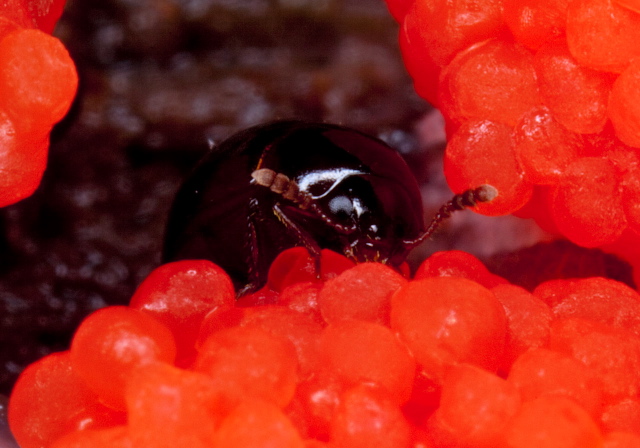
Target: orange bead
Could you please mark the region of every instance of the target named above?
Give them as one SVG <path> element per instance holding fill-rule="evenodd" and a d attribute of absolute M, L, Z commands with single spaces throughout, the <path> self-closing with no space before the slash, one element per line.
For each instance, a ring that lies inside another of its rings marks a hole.
<path fill-rule="evenodd" d="M 213 445 L 217 448 L 261 447 L 296 448 L 304 448 L 304 442 L 293 425 L 276 405 L 271 403 L 254 400 L 241 402 L 222 422 L 216 433 Z"/>
<path fill-rule="evenodd" d="M 311 282 L 295 283 L 283 289 L 278 301 L 278 304 L 299 312 L 312 316 L 315 321 L 324 324 L 324 320 L 319 310 L 318 299 L 319 294 L 322 284 Z"/>
<path fill-rule="evenodd" d="M 492 291 L 504 308 L 507 319 L 507 334 L 504 354 L 501 361 L 500 372 L 508 372 L 512 364 L 517 358 L 528 350 L 547 346 L 549 339 L 550 325 L 552 318 L 551 310 L 545 303 L 524 289 L 514 285 L 506 284 L 493 287 Z"/>
<path fill-rule="evenodd" d="M 426 376 L 424 372 L 418 370 L 415 377 L 412 392 L 408 402 L 403 405 L 402 409 L 405 416 L 414 426 L 422 428 L 427 420 L 439 406 L 441 393 L 441 385 L 437 383 L 432 379 Z"/>
<path fill-rule="evenodd" d="M 359 385 L 345 392 L 342 396 L 331 423 L 331 444 L 345 448 L 369 448 L 374 446 L 378 448 L 409 448 L 411 440 L 411 428 L 399 409 L 396 401 L 391 399 L 385 392 L 365 385 Z"/>
<path fill-rule="evenodd" d="M 47 33 L 51 34 L 53 31 L 57 22 L 61 16 L 67 0 L 52 0 L 39 8 L 34 8 L 35 10 L 30 10 L 31 15 L 34 22 L 38 28 Z"/>
<path fill-rule="evenodd" d="M 169 263 L 156 268 L 140 285 L 134 294 L 130 302 L 130 307 L 141 310 L 151 315 L 164 324 L 173 332 L 180 355 L 191 354 L 194 349 L 194 345 L 201 322 L 207 313 L 219 306 L 233 306 L 235 302 L 235 295 L 232 283 L 228 275 L 219 267 L 207 260 L 187 260 Z"/>
<path fill-rule="evenodd" d="M 206 340 L 213 334 L 221 330 L 233 327 L 238 326 L 244 317 L 246 311 L 246 307 L 227 306 L 222 305 L 211 310 L 204 318 L 200 326 L 197 338 L 195 344 L 195 348 L 198 352 Z"/>
<path fill-rule="evenodd" d="M 270 287 L 266 285 L 259 290 L 252 293 L 244 295 L 238 298 L 235 303 L 236 307 L 250 307 L 274 304 L 278 303 L 280 295 L 278 291 L 275 291 L 269 288 Z"/>
<path fill-rule="evenodd" d="M 292 404 L 296 404 L 303 419 L 307 435 L 321 440 L 329 440 L 330 428 L 331 420 L 336 409 L 347 386 L 333 374 L 335 373 L 325 370 L 317 372 L 309 376 L 298 384 Z"/>
<path fill-rule="evenodd" d="M 318 296 L 318 304 L 324 320 L 329 323 L 334 323 L 343 319 L 360 319 L 387 325 L 389 321 L 390 299 L 393 293 L 401 286 L 407 283 L 406 279 L 390 267 L 379 263 L 370 262 L 360 264 L 343 272 L 338 276 L 325 282 Z"/>
<path fill-rule="evenodd" d="M 7 18 L 24 28 L 38 28 L 47 33 L 51 34 L 56 24 L 62 13 L 66 0 L 52 0 L 35 5 L 27 0 L 6 0 L 0 4 L 0 16 Z"/>
<path fill-rule="evenodd" d="M 610 75 L 580 65 L 571 55 L 564 39 L 559 39 L 547 44 L 536 53 L 534 61 L 541 96 L 555 119 L 569 130 L 577 133 L 592 134 L 602 131 L 607 121 L 607 103 L 613 80 Z"/>
<path fill-rule="evenodd" d="M 485 0 L 481 2 L 465 0 L 460 1 L 434 0 L 432 1 L 414 1 L 404 18 L 403 26 L 405 31 L 411 35 L 421 49 L 421 53 L 426 53 L 437 65 L 441 67 L 449 63 L 456 53 L 476 43 L 495 36 L 506 36 L 506 27 L 502 19 L 502 1 L 496 0 Z"/>
<path fill-rule="evenodd" d="M 22 28 L 34 28 L 35 26 L 33 19 L 29 16 L 29 12 L 23 0 L 7 0 L 0 3 L 0 16 L 9 20 Z"/>
<path fill-rule="evenodd" d="M 307 416 L 299 400 L 298 401 L 295 396 L 290 403 L 282 411 L 283 413 L 297 431 L 302 439 L 309 439 L 310 437 L 309 423 L 307 419 Z"/>
<path fill-rule="evenodd" d="M 568 355 L 546 349 L 541 348 L 531 350 L 521 355 L 514 363 L 509 373 L 508 381 L 520 391 L 523 401 L 531 401 L 545 395 L 561 396 L 571 399 L 581 406 L 594 417 L 598 416 L 602 405 L 602 385 L 592 372 L 577 360 Z"/>
<path fill-rule="evenodd" d="M 96 311 L 84 320 L 74 335 L 71 346 L 71 360 L 73 368 L 78 374 L 98 395 L 101 401 L 112 408 L 121 410 L 125 408 L 124 395 L 124 386 L 129 375 L 137 368 L 143 365 L 158 361 L 172 363 L 176 354 L 175 342 L 169 329 L 149 315 L 137 310 L 122 306 L 113 306 Z"/>
<path fill-rule="evenodd" d="M 498 191 L 497 197 L 490 202 L 478 204 L 473 210 L 479 213 L 492 216 L 508 214 L 520 208 L 527 203 L 533 192 L 533 186 L 524 179 L 524 173 L 516 158 L 512 133 L 512 128 L 504 124 L 483 120 L 481 121 L 469 121 L 461 125 L 449 141 L 447 145 L 444 162 L 444 170 L 447 181 L 452 190 L 457 193 L 486 184 L 493 185 Z"/>
<path fill-rule="evenodd" d="M 79 430 L 68 434 L 59 439 L 49 447 L 51 448 L 85 448 L 89 447 L 94 448 L 136 448 L 129 436 L 127 426 L 122 425 L 107 429 L 97 430 Z"/>
<path fill-rule="evenodd" d="M 532 53 L 520 45 L 496 39 L 489 39 L 460 52 L 443 71 L 440 78 L 440 99 L 441 111 L 446 118 L 461 123 L 467 120 L 487 120 L 514 126 L 524 113 L 540 103 L 540 101 Z"/>
<path fill-rule="evenodd" d="M 505 431 L 506 441 L 506 447 L 511 448 L 601 448 L 603 441 L 602 436 L 597 426 L 588 414 L 579 406 L 571 400 L 561 397 L 545 396 L 523 404 L 519 413 L 512 420 Z"/>
<path fill-rule="evenodd" d="M 394 399 L 401 403 L 405 402 L 410 395 L 415 374 L 415 361 L 409 351 L 397 338 L 390 329 L 381 325 L 369 322 L 352 319 L 341 321 L 331 324 L 324 330 L 319 342 L 320 356 L 324 361 L 323 365 L 330 370 L 348 385 L 354 385 L 360 383 L 372 383 L 386 389 Z"/>
<path fill-rule="evenodd" d="M 405 65 L 407 71 L 413 80 L 415 90 L 417 94 L 436 107 L 438 106 L 438 86 L 441 69 L 431 58 L 424 48 L 419 34 L 420 30 L 410 24 L 413 19 L 407 19 L 404 24 L 399 36 L 399 46 Z"/>
<path fill-rule="evenodd" d="M 318 440 L 312 439 L 308 439 L 304 441 L 304 447 L 307 448 L 330 448 L 330 446 L 328 443 L 322 442 Z"/>
<path fill-rule="evenodd" d="M 8 14 L 3 14 L 0 11 L 0 39 L 4 38 L 8 33 L 19 30 L 21 28 L 19 24 L 14 20 L 10 19 Z"/>
<path fill-rule="evenodd" d="M 525 179 L 532 183 L 542 185 L 552 185 L 560 183 L 567 167 L 573 160 L 577 159 L 583 144 L 581 136 L 568 130 L 557 121 L 547 108 L 540 106 L 532 109 L 524 114 L 514 129 L 514 150 L 516 158 L 524 173 Z"/>
<path fill-rule="evenodd" d="M 545 303 L 550 307 L 553 307 L 565 299 L 565 298 L 570 292 L 576 280 L 562 279 L 554 279 L 541 283 L 534 289 L 533 294 Z"/>
<path fill-rule="evenodd" d="M 320 267 L 320 271 L 316 273 L 316 266 L 315 261 L 311 256 L 306 248 L 302 247 L 295 247 L 286 250 L 279 254 L 271 265 L 268 275 L 268 281 L 267 285 L 272 291 L 280 292 L 286 287 L 296 283 L 325 281 L 336 276 L 345 270 L 356 264 L 342 255 L 329 250 L 323 249 L 321 252 Z"/>
<path fill-rule="evenodd" d="M 268 275 L 268 287 L 273 290 L 280 291 L 286 286 L 300 281 L 305 281 L 318 282 L 319 280 L 316 275 L 314 262 L 307 249 L 303 247 L 293 247 L 282 252 L 275 258 L 270 267 Z M 289 280 L 293 273 L 298 278 Z M 304 277 L 304 279 L 299 278 Z"/>
<path fill-rule="evenodd" d="M 282 306 L 272 305 L 267 305 L 260 307 L 248 308 L 240 324 L 246 327 L 256 327 L 266 331 L 279 338 L 288 340 L 295 347 L 298 363 L 303 375 L 317 367 L 318 363 L 318 342 L 323 326 L 312 317 Z"/>
<path fill-rule="evenodd" d="M 583 134 L 583 139 L 585 144 L 580 154 L 585 157 L 600 156 L 607 156 L 617 149 L 623 148 L 622 143 L 616 138 L 614 129 L 611 123 L 607 122 L 603 130 L 600 132 L 593 134 Z M 617 165 L 618 163 L 616 156 L 610 156 L 611 162 Z"/>
<path fill-rule="evenodd" d="M 491 288 L 507 281 L 489 271 L 479 259 L 472 255 L 466 252 L 454 250 L 436 252 L 429 256 L 418 268 L 414 276 L 414 280 L 418 280 L 431 277 L 463 277 L 474 281 L 488 288 Z"/>
<path fill-rule="evenodd" d="M 472 281 L 463 278 L 445 277 L 436 277 L 412 282 L 398 290 L 392 299 L 391 326 L 410 349 L 420 367 L 426 375 L 441 383 L 448 368 L 454 364 L 464 362 L 476 365 L 491 371 L 497 370 L 504 349 L 506 334 L 506 319 L 504 309 L 491 291 Z"/>
<path fill-rule="evenodd" d="M 202 345 L 195 363 L 195 370 L 210 375 L 215 386 L 224 393 L 226 402 L 231 406 L 246 398 L 259 398 L 273 403 L 282 408 L 291 401 L 298 378 L 298 364 L 294 346 L 285 337 L 278 337 L 259 328 L 253 327 L 234 327 L 213 333 Z"/>
<path fill-rule="evenodd" d="M 630 230 L 637 234 L 640 234 L 640 171 L 636 165 L 636 169 L 623 174 L 621 182 L 622 190 L 621 194 L 623 203 L 624 211 Z"/>
<path fill-rule="evenodd" d="M 588 367 L 592 373 L 603 384 L 603 393 L 605 400 L 619 400 L 629 397 L 636 397 L 640 391 L 640 338 L 628 332 L 615 329 L 609 326 L 598 323 L 576 318 L 557 319 L 551 324 L 550 343 L 550 349 L 570 355 Z"/>
<path fill-rule="evenodd" d="M 204 374 L 182 370 L 166 364 L 157 363 L 142 367 L 132 373 L 126 384 L 126 397 L 128 416 L 129 435 L 135 446 L 141 447 L 170 448 L 179 447 L 204 448 L 212 445 L 216 427 L 226 410 L 221 402 L 221 393 L 214 385 L 210 377 Z"/>
<path fill-rule="evenodd" d="M 614 431 L 640 433 L 640 399 L 636 398 L 626 398 L 622 400 L 605 406 L 600 417 L 600 425 L 606 433 Z"/>
<path fill-rule="evenodd" d="M 600 277 L 591 278 L 581 279 L 572 282 L 570 288 L 562 299 L 551 308 L 556 318 L 580 318 L 609 325 L 616 328 L 630 331 L 640 337 L 640 293 L 622 283 L 613 280 Z"/>
<path fill-rule="evenodd" d="M 10 33 L 0 41 L 0 96 L 9 116 L 20 119 L 20 126 L 26 126 L 25 130 L 30 132 L 47 131 L 66 114 L 74 98 L 78 83 L 78 79 L 74 64 L 63 44 L 57 39 L 39 30 L 29 29 L 22 29 Z"/>
<path fill-rule="evenodd" d="M 421 448 L 437 448 L 437 447 L 432 440 L 431 434 L 427 431 L 423 429 L 419 429 L 414 432 L 414 446 Z"/>
<path fill-rule="evenodd" d="M 633 11 L 640 13 L 640 1 L 636 0 L 613 0 L 614 3 L 618 5 Z"/>
<path fill-rule="evenodd" d="M 534 185 L 532 195 L 529 201 L 520 209 L 514 212 L 513 215 L 525 219 L 534 219 L 537 225 L 546 232 L 553 235 L 559 235 L 560 233 L 557 229 L 549 211 L 549 187 L 541 185 Z"/>
<path fill-rule="evenodd" d="M 575 160 L 567 167 L 561 184 L 554 189 L 551 199 L 551 211 L 556 225 L 565 237 L 577 244 L 586 247 L 594 247 L 613 242 L 620 236 L 627 226 L 626 218 L 619 192 L 619 183 L 617 171 L 612 163 L 608 159 L 597 157 L 583 157 Z"/>
<path fill-rule="evenodd" d="M 87 387 L 73 369 L 69 352 L 62 352 L 49 355 L 30 365 L 23 371 L 13 389 L 8 410 L 8 419 L 11 430 L 21 448 L 40 448 L 51 444 L 63 435 L 79 429 L 106 428 L 124 422 L 124 415 L 112 411 L 99 404 L 97 395 Z"/>
<path fill-rule="evenodd" d="M 617 137 L 626 144 L 635 148 L 640 148 L 640 95 L 639 91 L 640 87 L 640 61 L 636 61 L 623 71 L 613 84 L 609 98 L 608 107 L 608 114 L 614 127 Z"/>
<path fill-rule="evenodd" d="M 448 373 L 443 384 L 440 406 L 429 422 L 427 427 L 432 430 L 439 440 L 435 440 L 436 446 L 459 446 L 479 448 L 492 448 L 498 446 L 502 443 L 504 430 L 508 422 L 518 411 L 521 405 L 519 392 L 514 386 L 503 379 L 480 368 L 466 364 L 461 364 L 452 368 Z"/>
<path fill-rule="evenodd" d="M 504 19 L 517 41 L 535 51 L 546 42 L 564 34 L 567 10 L 569 0 L 504 0 Z"/>
<path fill-rule="evenodd" d="M 47 135 L 33 136 L 26 133 L 17 133 L 15 124 L 21 120 L 11 118 L 0 109 L 0 145 L 3 149 L 0 155 L 0 173 L 0 207 L 4 207 L 15 203 L 31 195 L 39 185 L 46 167 L 49 143 Z"/>
<path fill-rule="evenodd" d="M 567 12 L 567 24 L 566 28 L 567 42 L 572 54 L 580 64 L 598 70 L 620 73 L 625 69 L 633 58 L 640 56 L 640 48 L 637 44 L 640 40 L 640 14 L 618 5 L 614 1 L 600 0 L 577 0 L 570 3 Z"/>
<path fill-rule="evenodd" d="M 602 444 L 602 448 L 640 448 L 640 435 L 631 433 L 615 432 L 613 433 L 605 434 L 603 446 Z"/>

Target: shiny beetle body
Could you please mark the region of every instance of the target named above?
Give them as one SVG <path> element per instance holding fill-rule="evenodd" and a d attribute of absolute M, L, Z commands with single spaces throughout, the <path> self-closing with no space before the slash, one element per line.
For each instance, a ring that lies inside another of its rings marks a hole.
<path fill-rule="evenodd" d="M 253 291 L 265 284 L 269 265 L 282 250 L 296 246 L 306 246 L 314 256 L 323 248 L 334 250 L 356 261 L 380 261 L 396 266 L 402 263 L 415 243 L 425 232 L 421 197 L 416 180 L 399 154 L 383 142 L 360 132 L 335 125 L 288 121 L 283 121 L 251 128 L 234 135 L 217 146 L 203 159 L 178 192 L 168 223 L 164 254 L 165 261 L 190 258 L 210 259 L 227 271 L 241 292 Z"/>

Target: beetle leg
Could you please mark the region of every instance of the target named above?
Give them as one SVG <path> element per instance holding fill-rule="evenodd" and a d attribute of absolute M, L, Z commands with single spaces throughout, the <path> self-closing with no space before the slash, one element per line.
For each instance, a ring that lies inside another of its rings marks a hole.
<path fill-rule="evenodd" d="M 285 213 L 277 203 L 273 207 L 274 213 L 279 220 L 287 229 L 289 231 L 294 233 L 302 244 L 309 252 L 314 261 L 316 276 L 320 279 L 320 270 L 321 248 L 315 240 L 313 236 L 299 226 L 292 220 Z"/>
<path fill-rule="evenodd" d="M 248 232 L 248 239 L 247 243 L 249 255 L 247 262 L 248 270 L 248 283 L 237 294 L 238 297 L 242 296 L 245 292 L 254 290 L 255 285 L 259 285 L 259 257 L 258 240 L 254 218 L 257 214 L 257 200 L 254 198 L 249 201 L 249 214 L 247 222 Z"/>
<path fill-rule="evenodd" d="M 431 221 L 425 232 L 417 238 L 413 240 L 404 240 L 403 243 L 406 247 L 411 247 L 416 246 L 429 238 L 442 222 L 451 216 L 455 211 L 459 211 L 469 207 L 475 207 L 478 203 L 491 201 L 497 196 L 498 192 L 496 188 L 490 185 L 483 185 L 478 188 L 467 190 L 455 196 L 441 207 Z"/>

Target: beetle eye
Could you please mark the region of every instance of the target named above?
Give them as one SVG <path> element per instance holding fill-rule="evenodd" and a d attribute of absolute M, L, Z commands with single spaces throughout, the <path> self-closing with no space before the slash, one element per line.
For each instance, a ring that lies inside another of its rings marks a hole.
<path fill-rule="evenodd" d="M 358 214 L 351 199 L 344 195 L 340 195 L 332 198 L 329 202 L 328 206 L 332 216 L 336 218 L 340 221 L 344 221 L 356 218 L 357 214 Z"/>
<path fill-rule="evenodd" d="M 319 198 L 317 201 L 325 210 L 330 219 L 336 223 L 352 230 L 359 229 L 363 231 L 369 228 L 371 221 L 371 213 L 377 206 L 377 201 L 371 187 L 370 183 L 362 177 L 358 176 L 351 176 L 339 182 L 324 198 Z"/>

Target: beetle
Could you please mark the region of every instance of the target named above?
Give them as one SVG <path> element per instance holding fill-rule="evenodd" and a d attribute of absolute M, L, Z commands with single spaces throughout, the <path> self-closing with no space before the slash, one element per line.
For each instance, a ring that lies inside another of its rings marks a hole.
<path fill-rule="evenodd" d="M 332 124 L 297 121 L 279 121 L 253 127 L 235 134 L 212 149 L 200 162 L 178 191 L 168 219 L 163 258 L 165 262 L 192 258 L 209 259 L 223 268 L 231 277 L 240 295 L 257 290 L 265 284 L 269 265 L 282 250 L 296 246 L 305 246 L 318 263 L 321 249 L 329 249 L 343 254 L 355 261 L 377 261 L 397 267 L 403 262 L 411 249 L 429 236 L 441 220 L 453 212 L 491 199 L 496 193 L 487 186 L 463 193 L 444 205 L 429 226 L 425 228 L 421 197 L 417 182 L 399 153 L 381 140 L 352 129 Z"/>

